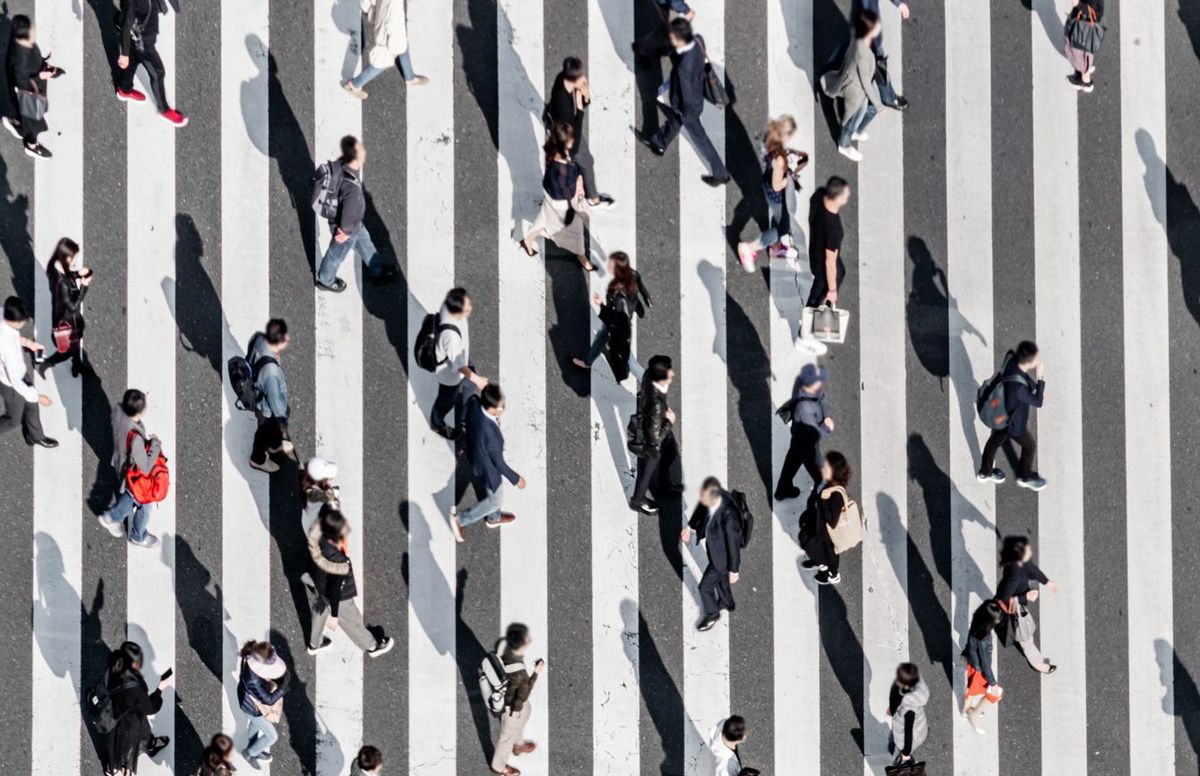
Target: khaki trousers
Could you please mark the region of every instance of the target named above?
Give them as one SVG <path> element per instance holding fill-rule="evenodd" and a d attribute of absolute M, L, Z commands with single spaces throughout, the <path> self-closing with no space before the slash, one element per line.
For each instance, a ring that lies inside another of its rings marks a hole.
<path fill-rule="evenodd" d="M 495 744 L 495 749 L 491 763 L 491 768 L 495 771 L 503 771 L 513 754 L 513 747 L 523 742 L 524 730 L 531 714 L 531 704 L 527 701 L 520 711 L 515 713 L 507 710 L 501 715 L 501 722 Z"/>

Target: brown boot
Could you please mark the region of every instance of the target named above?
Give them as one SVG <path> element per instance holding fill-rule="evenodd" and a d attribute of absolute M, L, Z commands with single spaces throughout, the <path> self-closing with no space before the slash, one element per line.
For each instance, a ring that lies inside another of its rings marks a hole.
<path fill-rule="evenodd" d="M 536 743 L 529 741 L 525 741 L 513 747 L 512 751 L 514 756 L 519 756 L 533 752 L 537 747 Z"/>

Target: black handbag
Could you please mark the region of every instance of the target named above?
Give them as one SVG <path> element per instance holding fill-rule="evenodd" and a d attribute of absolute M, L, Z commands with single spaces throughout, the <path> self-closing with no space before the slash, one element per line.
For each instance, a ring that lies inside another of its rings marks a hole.
<path fill-rule="evenodd" d="M 705 45 L 702 37 L 696 36 L 697 41 L 705 58 L 705 69 L 703 85 L 704 99 L 718 108 L 724 108 L 731 104 L 732 100 L 725 87 L 724 81 L 716 72 L 708 58 Z"/>
<path fill-rule="evenodd" d="M 36 121 L 42 120 L 48 109 L 48 102 L 47 97 L 36 90 L 36 85 L 31 82 L 31 89 L 15 88 L 18 106 L 18 111 L 21 117 Z"/>
<path fill-rule="evenodd" d="M 886 776 L 925 776 L 926 772 L 924 762 L 916 762 L 912 762 L 889 766 L 885 767 L 885 772 Z"/>
<path fill-rule="evenodd" d="M 1068 17 L 1065 30 L 1070 46 L 1075 49 L 1094 55 L 1100 48 L 1104 39 L 1105 28 L 1098 21 L 1095 9 L 1087 3 L 1081 3 Z"/>

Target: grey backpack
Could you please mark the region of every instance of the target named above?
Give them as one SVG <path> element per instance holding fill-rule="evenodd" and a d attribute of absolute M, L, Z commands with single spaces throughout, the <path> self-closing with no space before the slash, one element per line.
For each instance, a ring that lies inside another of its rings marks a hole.
<path fill-rule="evenodd" d="M 521 662 L 505 664 L 500 656 L 503 643 L 503 638 L 495 644 L 494 650 L 487 653 L 481 663 L 479 674 L 480 691 L 490 711 L 495 715 L 503 714 L 510 674 L 525 670 L 525 665 Z"/>

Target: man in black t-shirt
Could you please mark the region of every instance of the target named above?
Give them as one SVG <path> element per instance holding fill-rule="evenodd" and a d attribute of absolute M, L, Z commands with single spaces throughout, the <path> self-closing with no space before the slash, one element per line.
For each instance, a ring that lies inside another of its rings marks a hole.
<path fill-rule="evenodd" d="M 840 210 L 848 203 L 851 193 L 849 185 L 844 179 L 833 175 L 820 193 L 810 215 L 810 237 L 809 242 L 810 268 L 813 274 L 813 283 L 806 303 L 806 307 L 818 307 L 827 300 L 836 303 L 838 299 L 838 291 L 845 276 L 845 268 L 841 256 L 841 250 L 844 233 L 840 218 Z"/>

